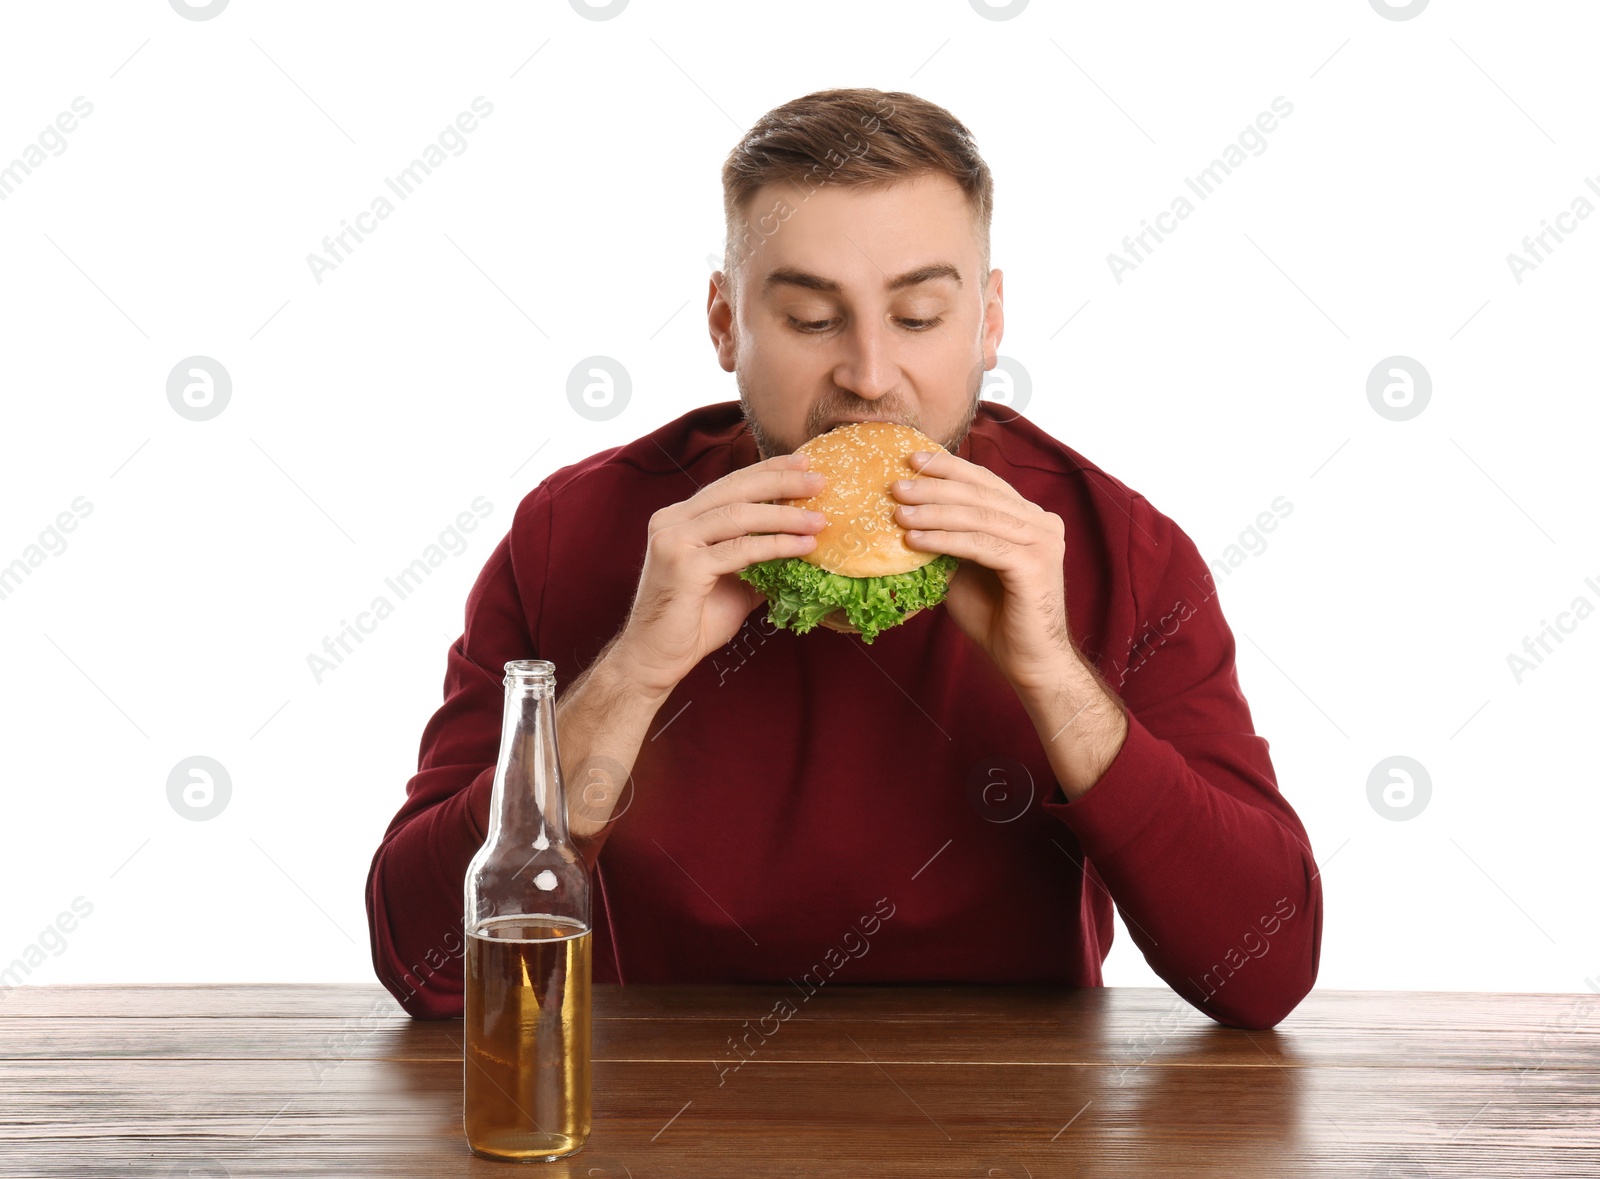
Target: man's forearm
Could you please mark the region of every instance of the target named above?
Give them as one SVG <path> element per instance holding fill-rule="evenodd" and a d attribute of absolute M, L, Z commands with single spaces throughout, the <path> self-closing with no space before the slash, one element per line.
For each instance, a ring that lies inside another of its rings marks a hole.
<path fill-rule="evenodd" d="M 1122 746 L 1128 730 L 1126 714 L 1120 701 L 1083 660 L 1075 656 L 1062 670 L 1053 686 L 1036 690 L 1017 690 L 1020 699 L 1035 727 L 1056 778 L 1069 802 L 1081 797 L 1099 780 Z"/>
<path fill-rule="evenodd" d="M 1046 799 L 1049 809 L 1072 831 L 1149 965 L 1179 994 L 1215 1020 L 1232 1026 L 1271 1027 L 1302 999 L 1315 978 L 1321 923 L 1320 887 L 1302 829 L 1274 787 L 1264 741 L 1250 732 L 1186 734 L 1182 748 L 1138 726 L 1115 693 L 1087 665 L 1063 670 L 1047 684 L 1020 694 L 1067 802 Z M 1197 772 L 1183 748 L 1209 752 L 1212 769 L 1233 789 L 1223 789 Z M 1271 958 L 1224 987 L 1248 960 L 1266 956 L 1270 945 Z"/>
<path fill-rule="evenodd" d="M 628 674 L 615 653 L 615 638 L 572 683 L 559 691 L 555 711 L 556 735 L 562 768 L 569 832 L 575 846 L 592 869 L 611 826 L 609 821 L 624 790 L 648 726 L 666 698 L 642 688 Z M 476 819 L 481 829 L 487 830 L 490 799 L 483 797 Z"/>
<path fill-rule="evenodd" d="M 615 639 L 559 697 L 556 709 L 556 728 L 566 794 L 569 831 L 578 850 L 592 868 L 609 832 L 611 817 L 626 785 L 649 725 L 667 696 L 646 691 L 631 679 L 615 655 Z"/>

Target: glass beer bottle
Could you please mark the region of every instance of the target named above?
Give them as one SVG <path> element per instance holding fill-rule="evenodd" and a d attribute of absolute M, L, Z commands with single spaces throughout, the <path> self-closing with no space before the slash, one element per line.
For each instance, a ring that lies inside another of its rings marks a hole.
<path fill-rule="evenodd" d="M 590 883 L 586 863 L 571 844 L 556 738 L 554 664 L 536 659 L 505 662 L 503 723 L 486 840 L 469 865 L 465 878 L 464 1127 L 471 1151 L 487 1158 L 525 1162 L 554 1160 L 580 1150 L 591 1129 L 591 928 Z"/>

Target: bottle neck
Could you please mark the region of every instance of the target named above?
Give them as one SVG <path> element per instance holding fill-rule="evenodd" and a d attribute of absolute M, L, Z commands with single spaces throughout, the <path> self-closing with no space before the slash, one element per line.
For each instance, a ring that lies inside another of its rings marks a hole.
<path fill-rule="evenodd" d="M 528 682 L 508 675 L 499 757 L 493 785 L 487 841 L 490 845 L 509 844 L 541 850 L 547 846 L 569 845 L 565 796 L 560 769 L 555 726 L 555 692 L 553 680 Z"/>

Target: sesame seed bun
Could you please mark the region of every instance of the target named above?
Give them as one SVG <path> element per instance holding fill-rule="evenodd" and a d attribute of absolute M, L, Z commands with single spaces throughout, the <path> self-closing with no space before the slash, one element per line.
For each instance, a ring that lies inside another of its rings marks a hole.
<path fill-rule="evenodd" d="M 836 574 L 864 578 L 911 572 L 933 561 L 939 554 L 910 548 L 905 541 L 906 530 L 893 516 L 898 502 L 889 493 L 889 484 L 902 477 L 918 477 L 907 456 L 916 449 L 935 453 L 943 449 L 937 441 L 913 427 L 887 422 L 863 422 L 845 424 L 805 442 L 796 452 L 810 455 L 810 469 L 822 473 L 828 482 L 818 495 L 780 502 L 821 512 L 827 520 L 812 551 L 799 555 L 799 559 Z M 843 633 L 861 633 L 846 621 L 845 611 L 839 610 L 819 620 L 821 625 Z"/>

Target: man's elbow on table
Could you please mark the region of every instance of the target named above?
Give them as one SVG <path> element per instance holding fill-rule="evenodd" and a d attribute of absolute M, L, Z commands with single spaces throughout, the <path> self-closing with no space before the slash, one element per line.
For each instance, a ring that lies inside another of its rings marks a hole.
<path fill-rule="evenodd" d="M 369 941 L 374 974 L 407 1014 L 416 1019 L 435 1020 L 460 1017 L 463 1007 L 464 944 L 461 919 L 453 907 L 436 906 L 440 911 L 429 916 L 419 911 L 415 903 L 388 900 L 384 886 L 389 883 L 384 848 L 379 849 L 369 873 L 366 890 Z M 401 881 L 399 896 L 415 895 L 415 881 Z"/>
<path fill-rule="evenodd" d="M 460 977 L 446 978 L 442 972 L 423 967 L 414 967 L 397 980 L 392 971 L 380 969 L 378 973 L 380 981 L 408 1015 L 417 1020 L 442 1020 L 460 1017 L 464 1011 Z"/>
<path fill-rule="evenodd" d="M 1207 1015 L 1222 1025 L 1247 1030 L 1270 1030 L 1291 1013 L 1311 990 L 1317 974 L 1316 945 L 1315 941 L 1282 948 L 1285 952 L 1277 964 L 1280 968 L 1271 974 L 1265 971 L 1252 977 L 1250 972 L 1266 966 L 1267 962 L 1250 959 L 1235 973 L 1237 977 L 1221 977 L 1220 973 L 1203 975 L 1200 985 L 1207 998 L 1196 1005 Z"/>
<path fill-rule="evenodd" d="M 463 1004 L 461 995 L 432 994 L 425 992 L 418 992 L 403 1000 L 397 995 L 402 1007 L 411 1018 L 422 1021 L 435 1021 L 461 1018 L 463 1014 Z"/>
<path fill-rule="evenodd" d="M 374 923 L 372 944 L 374 969 L 379 981 L 412 1019 L 439 1020 L 460 1017 L 463 1011 L 463 944 L 458 930 L 449 928 L 425 951 L 419 953 L 397 944 L 397 940 L 419 944 L 414 939 Z"/>
<path fill-rule="evenodd" d="M 1304 990 L 1287 995 L 1266 993 L 1255 996 L 1238 993 L 1225 1002 L 1219 997 L 1206 1004 L 1201 1010 L 1223 1026 L 1245 1030 L 1271 1030 L 1294 1010 L 1309 991 L 1309 983 Z"/>

